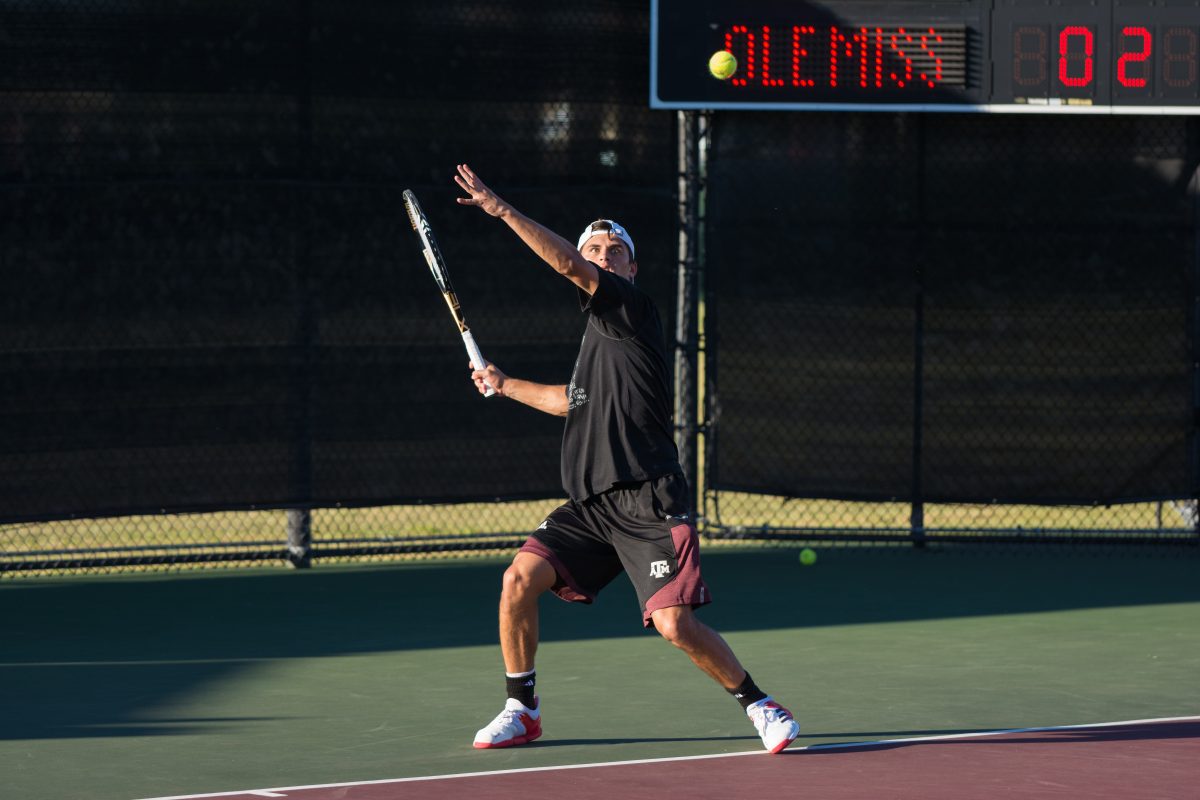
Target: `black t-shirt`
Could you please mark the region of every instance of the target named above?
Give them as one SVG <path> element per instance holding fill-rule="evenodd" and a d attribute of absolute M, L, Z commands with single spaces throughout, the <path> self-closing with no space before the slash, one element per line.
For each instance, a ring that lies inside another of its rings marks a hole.
<path fill-rule="evenodd" d="M 580 290 L 581 309 L 586 313 L 587 323 L 568 392 L 569 404 L 562 445 L 561 470 L 564 490 L 578 502 L 611 489 L 615 484 L 648 480 L 682 471 L 672 433 L 671 382 L 660 316 L 653 300 L 631 282 L 604 270 L 599 270 L 599 287 L 591 297 Z"/>

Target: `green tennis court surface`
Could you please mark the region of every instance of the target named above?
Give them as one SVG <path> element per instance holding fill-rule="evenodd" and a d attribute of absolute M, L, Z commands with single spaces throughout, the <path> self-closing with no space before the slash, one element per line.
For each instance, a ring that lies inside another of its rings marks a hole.
<path fill-rule="evenodd" d="M 494 614 L 503 560 L 390 566 L 9 582 L 0 586 L 1 769 L 6 796 L 26 798 L 138 798 L 756 751 L 760 745 L 737 705 L 668 645 L 641 630 L 632 592 L 620 579 L 590 608 L 543 600 L 543 639 L 538 664 L 546 734 L 533 746 L 497 751 L 474 751 L 470 738 L 503 704 Z M 1094 554 L 1062 551 L 992 552 L 826 549 L 815 567 L 799 567 L 793 550 L 708 551 L 703 564 L 717 601 L 701 616 L 724 633 L 760 684 L 795 711 L 804 729 L 796 746 L 1189 716 L 1200 714 L 1200 585 L 1195 554 Z"/>

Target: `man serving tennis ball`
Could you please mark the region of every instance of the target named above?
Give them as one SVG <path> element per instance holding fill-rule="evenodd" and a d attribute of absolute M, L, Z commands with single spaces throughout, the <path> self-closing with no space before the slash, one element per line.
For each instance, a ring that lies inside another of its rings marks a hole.
<path fill-rule="evenodd" d="M 586 326 L 571 381 L 566 385 L 547 385 L 510 377 L 490 363 L 471 375 L 481 394 L 489 384 L 497 394 L 565 419 L 561 466 L 563 485 L 570 499 L 550 514 L 527 540 L 504 573 L 499 614 L 500 638 L 508 696 L 503 712 L 475 735 L 475 748 L 505 747 L 534 741 L 542 732 L 534 662 L 538 641 L 538 597 L 550 590 L 566 601 L 589 603 L 623 570 L 629 575 L 641 605 L 643 622 L 686 653 L 696 665 L 740 701 L 769 751 L 779 753 L 798 736 L 799 727 L 788 711 L 760 690 L 720 634 L 695 618 L 694 609 L 712 600 L 700 573 L 698 539 L 690 509 L 690 495 L 672 436 L 669 371 L 660 316 L 652 299 L 633 284 L 638 270 L 633 240 L 622 226 L 611 220 L 597 220 L 584 229 L 575 246 L 524 215 L 489 189 L 467 165 L 459 165 L 455 181 L 468 196 L 457 199 L 504 221 L 535 254 L 576 286 Z"/>

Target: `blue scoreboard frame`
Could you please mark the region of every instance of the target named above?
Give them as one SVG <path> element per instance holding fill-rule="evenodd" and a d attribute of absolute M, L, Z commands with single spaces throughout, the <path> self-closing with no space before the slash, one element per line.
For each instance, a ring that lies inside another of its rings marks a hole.
<path fill-rule="evenodd" d="M 936 111 L 1173 114 L 1200 114 L 1200 0 L 716 0 L 652 0 L 650 105 L 659 109 L 913 110 Z M 713 77 L 706 67 L 712 53 L 726 49 L 737 58 L 738 70 L 725 81 Z"/>

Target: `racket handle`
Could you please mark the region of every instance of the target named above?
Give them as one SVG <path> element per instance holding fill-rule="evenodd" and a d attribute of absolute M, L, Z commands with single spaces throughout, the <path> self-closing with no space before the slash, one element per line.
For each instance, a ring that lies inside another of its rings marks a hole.
<path fill-rule="evenodd" d="M 468 330 L 462 332 L 462 337 L 474 369 L 481 370 L 485 368 L 486 363 L 476 342 L 470 331 Z M 490 385 L 485 383 L 486 388 L 484 394 L 485 397 L 490 397 L 494 395 L 495 391 Z"/>

